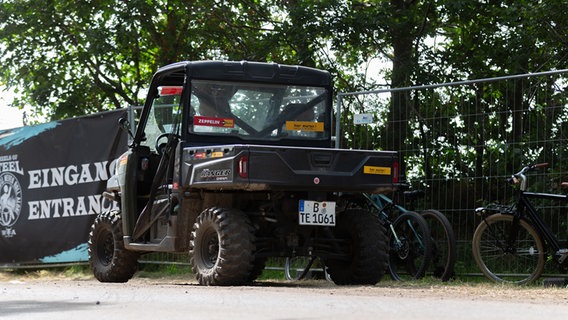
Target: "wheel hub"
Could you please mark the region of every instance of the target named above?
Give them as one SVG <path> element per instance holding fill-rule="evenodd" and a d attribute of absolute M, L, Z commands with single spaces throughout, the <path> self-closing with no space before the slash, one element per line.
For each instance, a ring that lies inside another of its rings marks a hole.
<path fill-rule="evenodd" d="M 219 241 L 218 236 L 216 232 L 212 232 L 204 237 L 204 243 L 202 255 L 204 260 L 204 264 L 205 264 L 207 268 L 213 268 L 218 260 L 219 252 Z"/>

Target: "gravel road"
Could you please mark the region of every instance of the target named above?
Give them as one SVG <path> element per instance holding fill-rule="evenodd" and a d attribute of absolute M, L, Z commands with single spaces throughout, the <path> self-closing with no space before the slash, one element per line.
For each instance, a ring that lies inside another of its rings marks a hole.
<path fill-rule="evenodd" d="M 163 279 L 135 278 L 124 284 L 104 284 L 92 279 L 38 278 L 4 278 L 0 277 L 0 319 L 71 319 L 75 320 L 100 319 L 213 319 L 236 320 L 272 319 L 279 320 L 302 319 L 441 319 L 559 319 L 566 320 L 568 316 L 568 288 L 524 288 L 487 284 L 444 285 L 404 284 L 387 281 L 374 286 L 336 286 L 325 281 L 271 282 L 259 282 L 251 286 L 229 287 L 203 287 L 188 279 Z"/>

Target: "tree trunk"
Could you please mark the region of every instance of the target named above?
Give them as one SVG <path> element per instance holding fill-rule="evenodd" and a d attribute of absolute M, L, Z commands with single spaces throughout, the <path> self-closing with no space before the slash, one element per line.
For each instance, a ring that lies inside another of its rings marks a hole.
<path fill-rule="evenodd" d="M 393 47 L 393 62 L 391 87 L 395 88 L 406 87 L 410 85 L 410 78 L 413 62 L 412 58 L 413 52 L 413 43 L 414 39 L 410 31 L 413 27 L 408 15 L 412 15 L 408 7 L 415 5 L 402 0 L 391 0 L 391 4 L 393 15 L 393 21 L 398 21 L 398 23 L 392 25 L 390 31 Z M 410 104 L 408 91 L 404 91 L 398 92 L 396 91 L 391 93 L 391 108 L 386 130 L 385 145 L 387 149 L 399 152 L 400 178 L 404 181 L 406 172 L 405 161 L 405 144 L 407 136 L 408 126 L 408 117 Z"/>

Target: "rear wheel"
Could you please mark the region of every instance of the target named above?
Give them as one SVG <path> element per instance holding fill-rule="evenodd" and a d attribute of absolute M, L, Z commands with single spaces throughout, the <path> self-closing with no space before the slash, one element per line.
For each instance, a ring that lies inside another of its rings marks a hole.
<path fill-rule="evenodd" d="M 523 219 L 518 223 L 515 240 L 509 241 L 511 230 L 514 226 L 513 215 L 493 214 L 482 221 L 475 231 L 472 242 L 473 255 L 478 266 L 486 277 L 496 282 L 506 282 L 520 284 L 530 283 L 538 278 L 543 272 L 545 261 L 545 255 L 543 241 L 535 229 Z"/>
<path fill-rule="evenodd" d="M 265 268 L 266 264 L 266 258 L 264 257 L 256 257 L 253 263 L 253 267 L 251 272 L 250 273 L 248 278 L 248 282 L 252 282 L 258 278 L 261 275 Z"/>
<path fill-rule="evenodd" d="M 253 273 L 256 273 L 254 254 L 254 229 L 248 217 L 241 211 L 233 209 L 219 208 L 214 207 L 203 211 L 196 219 L 190 239 L 190 260 L 193 271 L 199 283 L 203 285 L 240 285 L 252 281 Z"/>
<path fill-rule="evenodd" d="M 456 242 L 452 226 L 446 216 L 437 210 L 425 210 L 420 212 L 427 222 L 429 227 L 432 241 L 432 257 L 426 274 L 439 279 L 443 281 L 447 281 L 454 276 L 454 269 L 457 253 Z"/>
<path fill-rule="evenodd" d="M 400 281 L 404 281 L 423 278 L 425 272 L 431 258 L 431 241 L 429 228 L 425 219 L 418 213 L 411 211 L 407 211 L 399 216 L 392 224 L 395 233 L 391 231 L 389 243 L 390 244 L 389 269 L 392 279 Z"/>
<path fill-rule="evenodd" d="M 381 279 L 385 272 L 388 262 L 388 239 L 384 227 L 379 223 L 378 219 L 367 210 L 359 209 L 350 209 L 338 215 L 337 220 L 337 224 L 334 230 L 335 237 L 346 244 L 343 248 L 347 251 L 349 258 L 344 260 L 342 259 L 326 259 L 325 264 L 327 271 L 333 282 L 339 285 L 374 285 Z"/>
<path fill-rule="evenodd" d="M 122 227 L 120 211 L 108 211 L 100 214 L 96 217 L 89 234 L 88 245 L 89 263 L 96 279 L 102 282 L 127 282 L 133 276 L 137 269 L 139 253 L 127 250 L 124 247 Z"/>

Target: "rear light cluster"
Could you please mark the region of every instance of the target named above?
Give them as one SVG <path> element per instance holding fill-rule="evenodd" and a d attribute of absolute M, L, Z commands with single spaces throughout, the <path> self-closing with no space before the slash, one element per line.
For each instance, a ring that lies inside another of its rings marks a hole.
<path fill-rule="evenodd" d="M 238 173 L 241 178 L 248 178 L 248 157 L 246 156 L 241 156 L 238 162 Z"/>
<path fill-rule="evenodd" d="M 394 161 L 393 164 L 392 179 L 393 183 L 398 183 L 399 181 L 399 165 L 398 161 Z"/>
<path fill-rule="evenodd" d="M 182 94 L 183 88 L 182 86 L 162 86 L 158 88 L 159 95 L 162 96 L 178 96 Z"/>

